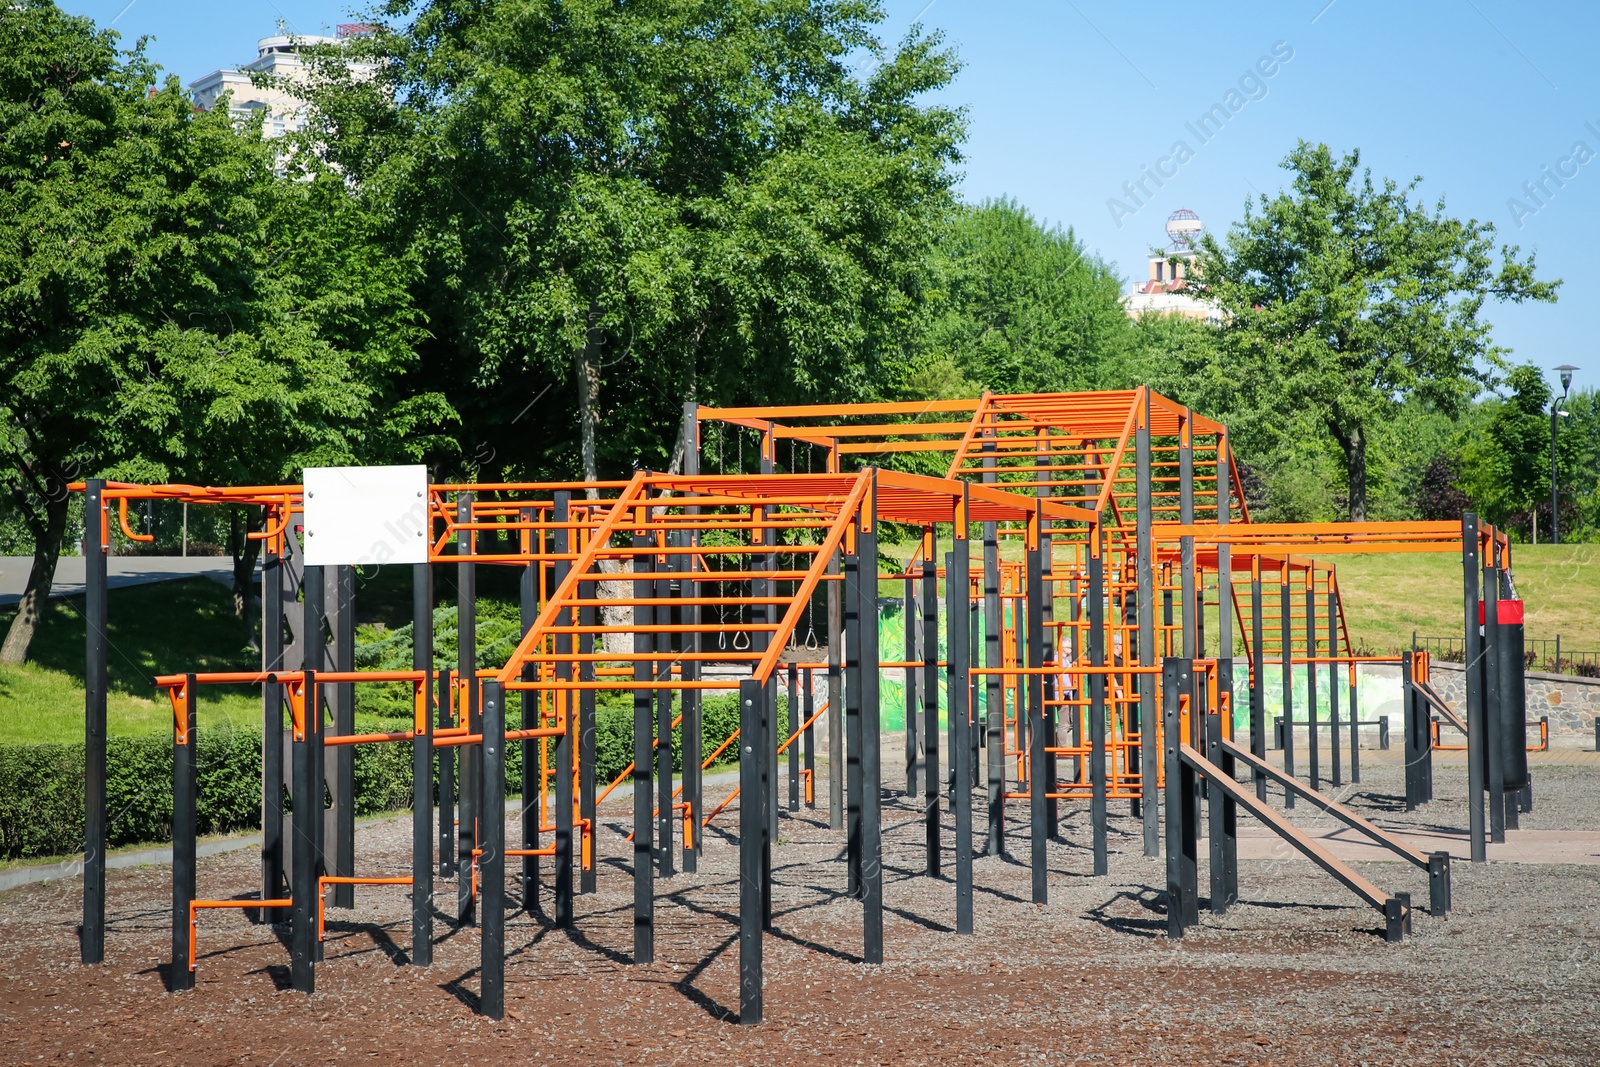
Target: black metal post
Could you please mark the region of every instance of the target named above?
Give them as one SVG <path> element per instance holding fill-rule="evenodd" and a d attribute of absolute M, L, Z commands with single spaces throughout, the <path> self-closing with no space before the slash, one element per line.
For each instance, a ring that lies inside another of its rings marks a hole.
<path fill-rule="evenodd" d="M 569 925 L 573 919 L 575 850 L 574 829 L 574 743 L 579 731 L 577 690 L 565 689 L 556 693 L 556 710 L 564 732 L 554 741 L 555 793 L 554 916 L 557 926 Z M 572 565 L 565 557 L 573 551 L 571 533 L 566 524 L 570 522 L 570 491 L 557 491 L 553 499 L 552 518 L 555 525 L 553 544 L 556 557 L 552 569 L 553 588 L 557 588 L 569 578 Z M 559 656 L 571 656 L 574 645 L 571 633 L 558 633 L 554 644 Z M 571 683 L 574 673 L 571 660 L 558 660 L 556 671 L 558 682 Z M 525 693 L 524 721 L 538 719 L 536 697 Z M 570 608 L 561 615 L 561 624 L 570 626 L 578 621 Z M 537 743 L 530 745 L 524 741 L 524 762 L 535 755 Z M 542 779 L 535 784 L 535 794 L 542 798 L 544 791 Z M 525 792 L 523 802 L 524 820 L 527 812 L 528 798 Z M 528 703 L 533 704 L 532 715 L 528 714 Z"/>
<path fill-rule="evenodd" d="M 1339 663 L 1331 661 L 1328 666 L 1329 682 L 1329 707 L 1331 736 L 1330 751 L 1333 786 L 1338 787 L 1343 785 L 1342 756 L 1342 743 L 1338 678 Z M 1330 660 L 1338 655 L 1338 604 L 1334 577 L 1330 573 L 1327 595 L 1328 625 L 1328 655 Z M 1352 722 L 1355 717 L 1352 704 Z"/>
<path fill-rule="evenodd" d="M 1265 759 L 1266 751 L 1264 680 L 1265 671 L 1263 606 L 1262 585 L 1259 554 L 1251 558 L 1251 604 L 1252 616 L 1250 690 L 1250 747 L 1252 754 Z M 1253 773 L 1257 796 L 1264 801 L 1266 797 L 1266 777 L 1258 770 Z"/>
<path fill-rule="evenodd" d="M 413 564 L 413 644 L 412 669 L 424 673 L 419 685 L 420 703 L 415 712 L 413 736 L 412 917 L 412 939 L 411 964 L 418 966 L 430 966 L 432 962 L 433 830 L 433 637 L 431 564 Z"/>
<path fill-rule="evenodd" d="M 521 761 L 521 803 L 519 823 L 520 849 L 530 851 L 538 848 L 543 814 L 544 785 L 540 771 L 539 755 L 544 744 L 544 739 L 525 738 L 519 742 Z M 541 569 L 539 561 L 523 564 L 519 578 L 519 619 L 522 637 L 530 631 L 539 613 L 538 583 Z M 539 904 L 540 888 L 539 856 L 525 855 L 521 857 L 521 902 L 525 913 L 534 914 Z M 539 725 L 539 694 L 532 690 L 522 690 L 519 694 L 521 728 L 528 729 Z M 538 556 L 543 554 L 545 531 L 532 528 L 521 535 Z M 558 633 L 555 637 L 557 656 L 571 652 L 571 634 Z M 532 525 L 538 513 L 533 507 L 519 508 L 518 521 Z M 527 681 L 536 677 L 533 663 L 523 663 L 520 679 Z M 570 664 L 557 659 L 558 678 L 564 666 L 570 674 Z M 555 531 L 555 544 L 560 546 L 562 531 Z"/>
<path fill-rule="evenodd" d="M 668 630 L 661 630 L 655 636 L 655 652 L 660 658 L 655 663 L 654 677 L 660 686 L 654 693 L 655 715 L 655 853 L 658 877 L 669 878 L 675 875 L 673 800 L 673 757 L 674 751 L 672 670 L 673 634 Z M 654 612 L 656 625 L 666 627 L 672 624 L 673 608 L 671 603 L 673 556 L 661 556 L 656 562 L 658 576 L 653 584 L 656 601 Z M 669 547 L 677 547 L 676 532 L 669 534 Z"/>
<path fill-rule="evenodd" d="M 456 746 L 448 746 L 438 752 L 438 800 L 439 814 L 437 875 L 442 878 L 455 874 L 456 796 Z M 438 671 L 438 708 L 436 720 L 438 727 L 448 729 L 454 727 L 457 706 L 455 678 L 452 670 L 445 668 Z"/>
<path fill-rule="evenodd" d="M 319 742 L 322 728 L 320 710 L 317 706 L 315 669 L 307 666 L 304 673 L 304 712 L 292 739 L 294 788 L 292 796 L 295 806 L 292 823 L 293 860 L 292 865 L 291 988 L 304 993 L 314 993 L 317 932 L 317 900 L 321 866 L 315 826 L 321 821 L 321 746 Z M 320 574 L 312 581 L 308 575 L 321 568 L 307 567 L 306 597 L 321 600 Z M 320 618 L 319 604 L 315 617 Z"/>
<path fill-rule="evenodd" d="M 470 560 L 475 548 L 475 531 L 462 528 L 457 531 L 456 550 L 463 559 L 458 565 L 458 653 L 457 674 L 463 687 L 468 733 L 481 734 L 480 691 L 476 676 L 476 565 Z M 472 852 L 476 846 L 482 753 L 481 746 L 470 745 L 459 747 L 458 816 L 456 840 L 456 871 L 458 882 L 458 923 L 470 926 L 474 921 L 474 902 L 472 888 Z M 473 493 L 457 493 L 457 522 L 464 525 L 472 523 Z"/>
<path fill-rule="evenodd" d="M 336 746 L 333 758 L 335 781 L 330 793 L 333 799 L 334 853 L 331 874 L 342 877 L 353 877 L 355 873 L 354 842 L 355 831 L 354 778 L 354 746 Z M 335 601 L 330 623 L 333 639 L 333 669 L 341 673 L 354 671 L 355 611 L 354 567 L 339 565 L 327 575 Z M 347 736 L 354 733 L 355 684 L 341 681 L 331 687 L 334 735 Z M 354 908 L 354 885 L 341 883 L 331 886 L 331 907 Z"/>
<path fill-rule="evenodd" d="M 793 737 L 788 746 L 788 786 L 787 809 L 792 812 L 799 811 L 801 787 L 800 759 L 803 743 L 798 735 L 800 726 L 805 720 L 801 715 L 801 703 L 799 691 L 799 668 L 797 662 L 791 662 L 788 667 L 786 712 L 788 721 L 782 735 L 786 740 Z"/>
<path fill-rule="evenodd" d="M 971 805 L 972 791 L 969 738 L 971 709 L 969 704 L 970 628 L 967 621 L 970 578 L 970 545 L 967 534 L 967 490 L 963 486 L 963 497 L 958 507 L 953 531 L 952 550 L 947 556 L 946 581 L 947 648 L 949 713 L 954 732 L 954 742 L 952 746 L 954 843 L 956 876 L 957 933 L 972 933 L 974 928 L 972 874 L 973 859 Z"/>
<path fill-rule="evenodd" d="M 1483 560 L 1482 605 L 1480 619 L 1482 630 L 1481 646 L 1482 654 L 1478 662 L 1483 677 L 1484 733 L 1489 831 L 1490 843 L 1503 843 L 1505 839 L 1504 761 L 1501 740 L 1502 704 L 1500 655 L 1501 649 L 1498 620 L 1499 577 L 1498 558 L 1500 549 L 1496 539 L 1491 537 L 1488 555 Z"/>
<path fill-rule="evenodd" d="M 589 864 L 582 869 L 579 876 L 579 892 L 592 893 L 596 890 L 595 855 L 598 843 L 596 801 L 596 690 L 585 688 L 578 693 L 578 760 L 579 814 L 586 829 L 591 853 Z M 577 610 L 580 624 L 587 631 L 579 635 L 578 646 L 581 655 L 590 656 L 595 655 L 596 641 L 592 628 L 598 624 L 598 609 L 592 603 Z M 697 763 L 694 778 L 685 782 L 685 798 L 699 811 L 701 781 Z M 584 682 L 593 682 L 596 678 L 594 661 L 586 659 L 579 664 L 578 679 Z M 579 582 L 580 600 L 593 602 L 596 598 L 596 582 Z"/>
<path fill-rule="evenodd" d="M 940 841 L 940 792 L 944 781 L 940 764 L 939 679 L 939 640 L 936 545 L 934 530 L 930 525 L 926 533 L 927 554 L 922 567 L 922 628 L 923 646 L 921 650 L 923 685 L 923 756 L 924 818 L 926 874 L 937 877 L 941 870 Z"/>
<path fill-rule="evenodd" d="M 1309 770 L 1310 782 L 1313 789 L 1320 789 L 1320 753 L 1317 680 L 1317 664 L 1310 661 L 1317 657 L 1318 641 L 1316 620 L 1315 568 L 1309 561 L 1306 570 L 1305 601 L 1305 631 L 1306 653 Z"/>
<path fill-rule="evenodd" d="M 847 894 L 858 898 L 862 892 L 861 868 L 862 830 L 862 747 L 861 712 L 864 674 L 862 668 L 862 630 L 861 551 L 859 528 L 856 533 L 855 552 L 845 554 L 843 562 L 845 657 L 845 738 L 847 742 L 846 852 L 847 860 Z"/>
<path fill-rule="evenodd" d="M 827 584 L 828 656 L 828 701 L 827 732 L 829 781 L 828 785 L 829 829 L 838 830 L 844 826 L 845 726 L 845 691 L 843 662 L 845 601 L 843 582 L 830 580 Z M 840 553 L 835 552 L 828 562 L 828 574 L 835 577 L 841 574 Z"/>
<path fill-rule="evenodd" d="M 1026 665 L 1030 672 L 1026 675 L 1029 758 L 1028 767 L 1031 824 L 1030 857 L 1032 899 L 1035 904 L 1048 903 L 1047 860 L 1046 842 L 1048 833 L 1046 793 L 1048 789 L 1046 749 L 1047 725 L 1044 713 L 1043 661 L 1043 600 L 1045 596 L 1038 519 L 1036 514 L 1030 520 L 1026 565 Z"/>
<path fill-rule="evenodd" d="M 1182 739 L 1180 694 L 1192 690 L 1192 662 L 1169 656 L 1163 664 L 1163 688 L 1166 832 L 1167 865 L 1167 912 L 1169 937 L 1181 937 L 1197 915 L 1197 824 L 1196 782 L 1193 768 L 1179 755 Z"/>
<path fill-rule="evenodd" d="M 326 763 L 324 742 L 327 724 L 322 693 L 314 679 L 314 673 L 326 666 L 325 617 L 325 569 L 306 565 L 303 570 L 302 662 L 305 673 L 304 709 L 307 758 L 311 764 L 310 790 L 294 796 L 294 831 L 308 837 L 312 843 L 311 877 L 309 895 L 313 923 L 316 899 L 321 895 L 320 878 L 326 873 L 326 847 L 325 836 L 328 812 L 324 803 Z M 315 963 L 323 960 L 323 944 L 313 928 L 310 941 L 311 958 Z"/>
<path fill-rule="evenodd" d="M 181 729 L 174 730 L 172 849 L 172 908 L 170 989 L 175 992 L 192 989 L 195 983 L 194 960 L 189 957 L 190 904 L 196 898 L 197 826 L 197 713 L 198 694 L 195 674 L 187 674 L 182 697 L 183 707 Z"/>
<path fill-rule="evenodd" d="M 862 525 L 859 542 L 862 571 L 859 586 L 861 594 L 860 614 L 861 672 L 863 680 L 860 717 L 862 790 L 860 808 L 861 830 L 861 878 L 863 909 L 863 958 L 866 963 L 881 963 L 883 959 L 883 907 L 881 851 L 881 788 L 878 624 L 877 611 L 877 478 L 875 469 L 870 474 L 872 485 L 862 509 Z"/>
<path fill-rule="evenodd" d="M 1155 666 L 1158 661 L 1155 622 L 1154 560 L 1149 388 L 1141 388 L 1136 436 L 1136 602 L 1138 617 L 1139 665 L 1145 667 Z M 1144 856 L 1153 858 L 1160 854 L 1159 806 L 1157 801 L 1159 768 L 1157 691 L 1153 675 L 1139 675 L 1137 681 L 1139 697 L 1138 707 L 1141 807 Z"/>
<path fill-rule="evenodd" d="M 652 807 L 652 774 L 653 770 L 651 669 L 647 657 L 654 643 L 647 629 L 655 613 L 649 603 L 653 584 L 648 574 L 654 564 L 646 550 L 649 540 L 644 532 L 636 532 L 633 537 L 632 565 L 636 576 L 633 583 L 634 611 L 634 681 L 637 687 L 633 691 L 633 884 L 633 963 L 638 964 L 654 962 L 654 902 L 653 896 L 654 854 Z"/>
<path fill-rule="evenodd" d="M 1097 877 L 1108 873 L 1107 778 L 1106 756 L 1107 740 L 1106 677 L 1097 672 L 1089 677 L 1089 706 L 1091 805 L 1093 872 Z M 1105 579 L 1104 572 L 1104 540 L 1101 523 L 1103 515 L 1099 513 L 1088 529 L 1088 658 L 1091 667 L 1098 669 L 1105 666 L 1104 632 Z"/>
<path fill-rule="evenodd" d="M 700 851 L 700 821 L 703 815 L 697 802 L 701 791 L 701 765 L 703 761 L 703 715 L 700 690 L 685 687 L 681 694 L 682 794 L 686 807 L 686 822 L 692 829 L 683 841 L 682 866 L 686 873 L 696 873 Z M 682 623 L 689 628 L 685 633 L 684 645 L 688 653 L 681 664 L 681 676 L 685 682 L 698 682 L 701 676 L 701 664 L 697 657 L 703 649 L 703 637 L 698 629 L 701 619 L 700 606 L 686 602 L 680 609 Z M 693 560 L 687 553 L 675 558 L 679 575 L 681 595 L 689 602 L 699 597 L 692 567 Z M 698 542 L 698 531 L 688 530 L 683 536 L 686 547 L 692 547 Z"/>
<path fill-rule="evenodd" d="M 761 684 L 752 678 L 740 681 L 740 757 L 739 768 L 741 800 L 739 822 L 740 918 L 740 1023 L 749 1025 L 761 1022 L 763 1013 L 763 947 L 764 915 L 763 868 L 761 850 L 764 828 L 760 804 L 755 802 L 761 788 L 762 733 Z"/>
<path fill-rule="evenodd" d="M 106 877 L 107 675 L 107 554 L 105 480 L 96 478 L 86 481 L 85 524 L 85 605 L 86 627 L 85 680 L 85 822 L 83 919 L 80 934 L 80 961 L 86 965 L 103 962 L 106 903 Z"/>
<path fill-rule="evenodd" d="M 1292 709 L 1293 699 L 1292 654 L 1293 638 L 1290 557 L 1285 556 L 1280 565 L 1280 635 L 1282 670 L 1282 709 L 1283 723 L 1282 744 L 1285 772 L 1291 776 L 1295 775 L 1295 744 Z M 1294 791 L 1285 789 L 1285 807 L 1294 809 L 1296 798 Z"/>
<path fill-rule="evenodd" d="M 996 672 L 984 676 L 985 691 L 984 728 L 986 739 L 985 765 L 988 784 L 985 855 L 998 856 L 1004 854 L 1004 803 L 1006 760 L 1004 755 L 1005 705 L 1004 678 Z M 990 671 L 996 671 L 1002 666 L 1003 610 L 1000 594 L 1000 575 L 998 551 L 998 523 L 991 521 L 983 523 L 984 607 L 984 666 Z M 994 481 L 994 442 L 985 441 L 984 482 Z"/>
<path fill-rule="evenodd" d="M 814 810 L 815 806 L 816 777 L 815 766 L 815 727 L 812 722 L 816 715 L 814 681 L 814 668 L 807 667 L 803 674 L 802 722 L 809 724 L 804 731 L 804 768 L 810 787 L 810 795 L 806 801 L 806 808 Z"/>
<path fill-rule="evenodd" d="M 500 681 L 490 680 L 483 683 L 482 718 L 482 767 L 478 779 L 481 791 L 478 807 L 480 813 L 478 870 L 481 896 L 480 979 L 479 1014 L 498 1020 L 504 1017 L 505 922 L 504 890 L 505 876 L 505 691 Z"/>
<path fill-rule="evenodd" d="M 904 580 L 903 613 L 903 660 L 909 665 L 905 667 L 903 732 L 904 746 L 905 792 L 907 797 L 914 797 L 920 792 L 919 775 L 921 768 L 920 724 L 918 719 L 919 695 L 922 680 L 913 665 L 921 658 L 918 632 L 921 616 L 915 576 L 910 575 L 908 565 L 908 573 Z"/>
<path fill-rule="evenodd" d="M 1483 799 L 1486 783 L 1486 733 L 1481 671 L 1477 669 L 1483 651 L 1479 625 L 1478 515 L 1466 512 L 1462 524 L 1462 545 L 1465 635 L 1464 645 L 1468 760 L 1468 787 L 1470 858 L 1473 863 L 1486 862 L 1487 856 Z"/>
<path fill-rule="evenodd" d="M 283 897 L 285 882 L 283 823 L 284 770 L 283 685 L 267 680 L 262 687 L 263 728 L 262 755 L 262 802 L 261 899 L 278 899 Z M 284 669 L 284 626 L 283 573 L 285 564 L 275 539 L 267 539 L 263 549 L 261 646 L 263 673 L 270 678 L 272 672 Z M 270 923 L 284 920 L 283 909 L 267 908 L 258 913 L 259 922 Z"/>

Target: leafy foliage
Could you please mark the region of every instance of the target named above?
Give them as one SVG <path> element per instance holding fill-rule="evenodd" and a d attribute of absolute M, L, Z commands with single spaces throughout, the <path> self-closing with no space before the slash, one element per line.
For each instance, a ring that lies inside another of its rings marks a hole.
<path fill-rule="evenodd" d="M 1202 272 L 1189 283 L 1198 295 L 1220 304 L 1241 372 L 1278 385 L 1284 410 L 1301 410 L 1320 421 L 1343 455 L 1350 518 L 1365 519 L 1368 512 L 1368 450 L 1376 432 L 1396 418 L 1407 398 L 1415 396 L 1448 414 L 1457 414 L 1489 379 L 1486 367 L 1502 359 L 1480 314 L 1487 300 L 1553 300 L 1560 283 L 1538 280 L 1532 254 L 1523 260 L 1514 246 L 1502 249 L 1496 264 L 1492 224 L 1448 216 L 1442 199 L 1433 209 L 1412 200 L 1419 178 L 1403 186 L 1388 179 L 1377 185 L 1355 151 L 1337 159 L 1327 146 L 1301 142 L 1283 163 L 1293 176 L 1291 190 L 1246 206 L 1244 219 L 1220 242 L 1208 234 L 1203 240 Z"/>

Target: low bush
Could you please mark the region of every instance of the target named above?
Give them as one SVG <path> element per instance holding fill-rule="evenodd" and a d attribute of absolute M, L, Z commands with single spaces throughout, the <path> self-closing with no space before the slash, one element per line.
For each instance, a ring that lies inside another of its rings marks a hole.
<path fill-rule="evenodd" d="M 0 745 L 0 856 L 12 860 L 73 853 L 83 849 L 85 760 L 83 744 Z M 107 832 L 109 847 L 171 841 L 173 744 L 168 736 L 111 737 L 107 763 Z M 236 727 L 209 731 L 199 729 L 197 827 L 202 835 L 226 834 L 260 827 L 261 734 Z M 378 743 L 354 746 L 355 803 L 357 817 L 410 807 L 412 796 L 412 746 L 404 743 Z M 602 703 L 596 714 L 596 778 L 602 789 L 632 762 L 632 705 L 612 698 Z M 730 695 L 703 700 L 703 753 L 709 756 L 738 726 L 737 699 Z M 507 754 L 507 794 L 521 792 L 521 745 L 513 744 Z M 364 719 L 357 726 L 361 731 L 408 730 L 409 721 Z M 674 769 L 682 769 L 682 745 L 674 741 Z M 718 765 L 735 762 L 737 750 L 731 746 Z M 779 699 L 779 724 L 787 723 L 783 699 Z"/>

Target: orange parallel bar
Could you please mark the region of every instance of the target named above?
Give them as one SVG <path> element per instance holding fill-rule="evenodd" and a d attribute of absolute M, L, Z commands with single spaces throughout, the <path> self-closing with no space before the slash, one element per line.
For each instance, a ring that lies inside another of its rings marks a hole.
<path fill-rule="evenodd" d="M 698 421 L 730 421 L 736 419 L 753 419 L 768 422 L 785 418 L 830 418 L 871 415 L 915 415 L 939 412 L 961 412 L 974 410 L 978 402 L 977 398 L 969 400 L 864 403 L 841 405 L 833 404 L 795 405 L 772 407 L 717 408 L 701 407 L 696 412 Z M 807 427 L 814 432 L 823 433 L 829 427 Z"/>
<path fill-rule="evenodd" d="M 191 972 L 196 970 L 198 952 L 197 943 L 197 912 L 201 909 L 232 908 L 288 908 L 293 906 L 293 900 L 287 897 L 255 900 L 190 900 L 188 909 L 189 933 L 189 968 Z"/>

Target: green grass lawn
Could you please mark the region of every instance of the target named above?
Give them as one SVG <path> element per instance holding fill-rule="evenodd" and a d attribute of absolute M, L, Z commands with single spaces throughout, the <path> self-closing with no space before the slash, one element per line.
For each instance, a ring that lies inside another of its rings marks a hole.
<path fill-rule="evenodd" d="M 1461 563 L 1458 556 L 1423 554 L 1335 556 L 1352 639 L 1381 653 L 1409 645 L 1413 629 L 1424 636 L 1459 636 L 1464 628 Z M 1600 650 L 1600 545 L 1518 545 L 1513 547 L 1513 573 L 1518 593 L 1525 602 L 1527 637 L 1549 640 L 1560 634 L 1565 650 Z"/>
<path fill-rule="evenodd" d="M 233 615 L 231 592 L 215 581 L 195 578 L 111 591 L 108 601 L 108 731 L 117 736 L 170 731 L 173 711 L 165 693 L 150 683 L 154 675 L 192 671 L 249 670 L 259 666 L 259 657 L 245 646 L 245 625 Z M 85 642 L 82 598 L 52 600 L 33 642 L 28 663 L 18 667 L 0 666 L 0 743 L 35 743 L 81 741 L 84 735 L 83 675 Z M 201 691 L 201 722 L 258 725 L 260 715 L 259 692 L 244 688 L 204 687 Z M 0 627 L 8 626 L 12 611 L 0 614 Z"/>

